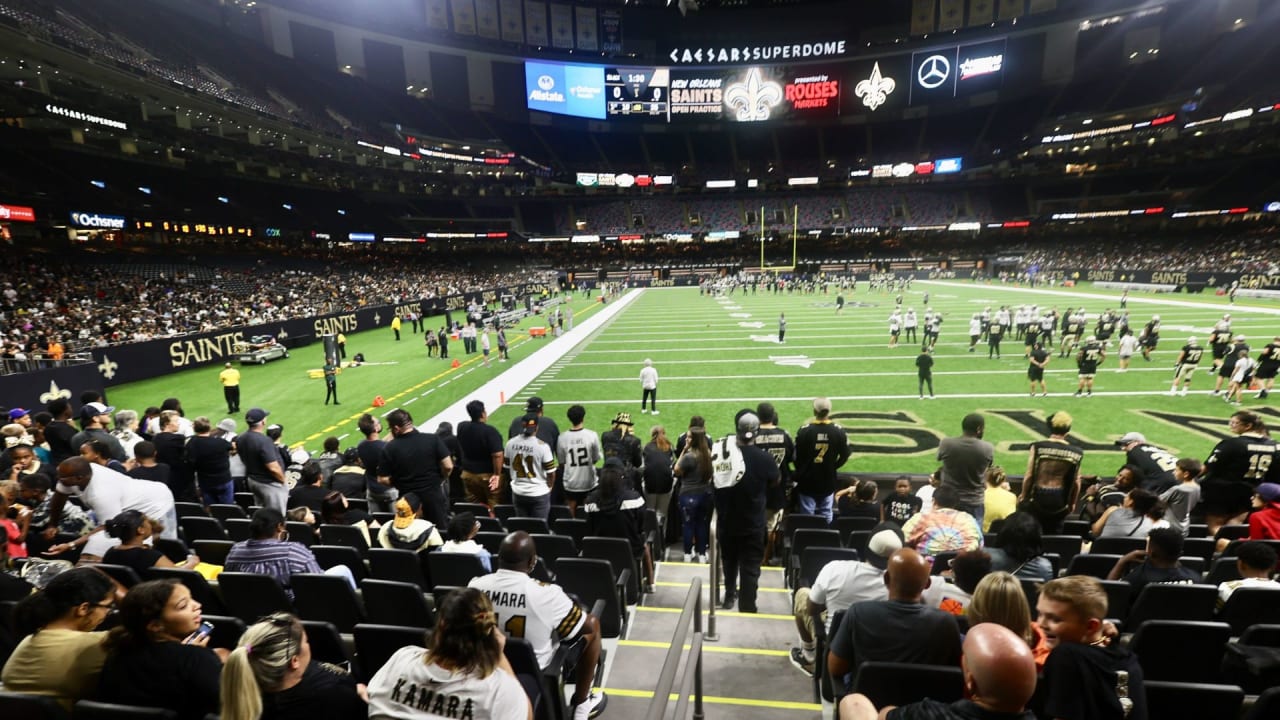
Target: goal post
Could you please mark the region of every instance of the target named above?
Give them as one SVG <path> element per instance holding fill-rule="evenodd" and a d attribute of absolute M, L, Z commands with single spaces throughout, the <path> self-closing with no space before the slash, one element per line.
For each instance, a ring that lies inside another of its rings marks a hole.
<path fill-rule="evenodd" d="M 759 269 L 761 273 L 770 272 L 776 273 L 795 270 L 798 263 L 798 204 L 793 204 L 792 263 L 786 266 L 780 265 L 766 265 L 765 256 L 765 207 L 761 206 L 759 214 L 760 224 L 759 240 L 760 250 L 760 264 Z"/>

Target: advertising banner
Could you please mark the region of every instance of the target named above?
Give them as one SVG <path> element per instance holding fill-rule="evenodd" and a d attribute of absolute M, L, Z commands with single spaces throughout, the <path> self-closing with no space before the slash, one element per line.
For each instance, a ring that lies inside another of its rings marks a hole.
<path fill-rule="evenodd" d="M 527 61 L 525 65 L 527 107 L 531 110 L 596 119 L 605 119 L 605 69 L 601 66 L 576 65 Z"/>
<path fill-rule="evenodd" d="M 105 383 L 92 362 L 6 375 L 0 375 L 0 405 L 7 408 L 23 408 L 34 413 L 43 409 L 50 402 L 59 398 L 68 399 L 77 407 L 80 394 L 87 390 L 95 390 L 104 393 Z"/>
<path fill-rule="evenodd" d="M 10 205 L 0 204 L 0 221 L 25 222 L 35 222 L 36 217 L 34 208 L 24 206 Z"/>

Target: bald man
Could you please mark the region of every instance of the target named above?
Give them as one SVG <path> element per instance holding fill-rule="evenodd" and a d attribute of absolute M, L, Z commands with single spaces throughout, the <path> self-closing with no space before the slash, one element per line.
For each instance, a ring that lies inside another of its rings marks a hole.
<path fill-rule="evenodd" d="M 863 662 L 867 660 L 956 666 L 961 656 L 960 632 L 955 616 L 926 606 L 921 596 L 930 583 L 930 563 L 914 549 L 902 548 L 890 557 L 884 577 L 890 599 L 882 601 L 867 601 L 854 604 L 846 612 L 832 640 L 827 659 L 828 669 L 832 678 L 841 678 L 852 672 Z"/>
<path fill-rule="evenodd" d="M 964 641 L 961 663 L 967 698 L 948 705 L 929 699 L 901 707 L 886 706 L 878 712 L 870 700 L 863 694 L 848 695 L 841 703 L 839 717 L 854 720 L 985 720 L 1032 720 L 1035 716 L 1025 707 L 1036 689 L 1036 673 L 1033 655 L 1026 642 L 1008 629 L 993 623 L 982 623 L 971 628 Z"/>
<path fill-rule="evenodd" d="M 597 619 L 576 603 L 558 585 L 539 582 L 528 575 L 538 563 L 535 544 L 529 533 L 518 531 L 506 536 L 500 546 L 497 572 L 474 578 L 468 585 L 482 591 L 489 597 L 498 618 L 498 624 L 508 636 L 522 637 L 531 644 L 540 665 L 546 668 L 561 642 L 573 642 L 582 639 L 586 642 L 576 665 L 576 681 L 572 720 L 586 720 L 597 717 L 605 708 L 608 698 L 603 691 L 596 693 L 591 692 L 601 651 L 601 633 Z"/>

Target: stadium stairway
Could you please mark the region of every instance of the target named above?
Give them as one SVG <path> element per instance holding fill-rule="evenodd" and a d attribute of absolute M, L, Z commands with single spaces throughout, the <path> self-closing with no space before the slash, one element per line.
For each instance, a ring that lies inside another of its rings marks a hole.
<path fill-rule="evenodd" d="M 719 641 L 704 643 L 703 662 L 704 709 L 707 720 L 799 720 L 831 715 L 813 701 L 811 680 L 788 662 L 789 650 L 798 643 L 791 612 L 791 592 L 783 587 L 783 575 L 779 567 L 763 568 L 757 615 L 717 610 L 716 625 Z M 659 562 L 656 569 L 656 593 L 643 596 L 640 603 L 631 609 L 631 621 L 625 636 L 610 647 L 611 661 L 605 684 L 609 694 L 608 719 L 629 720 L 644 718 L 660 675 L 691 580 L 698 575 L 704 579 L 703 611 L 705 631 L 709 596 L 709 565 L 697 563 Z M 667 711 L 669 718 L 675 704 L 673 695 Z"/>

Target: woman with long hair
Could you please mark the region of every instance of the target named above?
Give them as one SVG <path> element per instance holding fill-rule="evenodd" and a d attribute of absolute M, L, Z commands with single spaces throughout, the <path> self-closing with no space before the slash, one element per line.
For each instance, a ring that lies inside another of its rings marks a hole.
<path fill-rule="evenodd" d="M 1031 609 L 1020 581 L 1010 573 L 997 571 L 986 575 L 977 585 L 964 614 L 969 627 L 988 622 L 1000 625 L 1010 630 L 1023 639 L 1032 650 L 1037 670 L 1042 670 L 1051 648 L 1045 646 L 1043 632 L 1032 620 Z"/>
<path fill-rule="evenodd" d="M 219 681 L 222 665 L 217 652 L 208 648 L 209 636 L 201 632 L 202 608 L 185 585 L 173 580 L 159 580 L 140 583 L 131 589 L 119 605 L 119 625 L 111 630 L 106 641 L 108 656 L 102 672 L 99 697 L 107 702 L 164 708 L 176 712 L 180 720 L 200 720 L 209 714 L 217 714 L 219 705 Z"/>
<path fill-rule="evenodd" d="M 136 510 L 125 510 L 104 523 L 105 531 L 110 537 L 118 538 L 122 543 L 107 550 L 103 558 L 104 563 L 130 567 L 141 577 L 149 567 L 179 567 L 161 552 L 153 548 L 145 542 L 159 532 L 160 524 Z M 194 568 L 199 562 L 199 558 L 191 554 L 188 559 L 181 567 Z"/>
<path fill-rule="evenodd" d="M 672 471 L 674 458 L 673 446 L 666 434 L 664 426 L 656 424 L 651 430 L 651 441 L 643 448 L 644 472 L 643 481 L 645 505 L 658 513 L 660 520 L 667 514 L 674 482 Z"/>
<path fill-rule="evenodd" d="M 653 592 L 654 572 L 653 562 L 648 545 L 645 541 L 644 525 L 645 501 L 641 496 L 626 480 L 621 467 L 606 467 L 601 469 L 597 488 L 589 493 L 582 506 L 587 526 L 587 535 L 620 538 L 628 541 L 635 559 L 645 572 L 645 592 Z"/>
<path fill-rule="evenodd" d="M 497 618 L 488 597 L 475 588 L 462 588 L 447 594 L 439 609 L 437 625 L 427 648 L 408 646 L 397 651 L 369 681 L 369 720 L 400 720 L 454 715 L 455 704 L 461 703 L 475 720 L 532 720 L 532 707 L 504 652 L 506 636 L 497 624 Z"/>
<path fill-rule="evenodd" d="M 676 464 L 674 475 L 680 479 L 679 502 L 682 513 L 684 561 L 689 562 L 695 560 L 705 563 L 709 541 L 711 517 L 714 504 L 712 488 L 713 465 L 705 428 L 691 427 L 686 440 L 686 447 Z"/>
<path fill-rule="evenodd" d="M 222 720 L 314 720 L 322 717 L 328 720 L 364 720 L 368 712 L 365 687 L 339 668 L 312 661 L 310 645 L 301 622 L 289 613 L 274 613 L 248 628 L 241 637 L 238 646 L 227 656 L 222 674 L 220 691 Z"/>
<path fill-rule="evenodd" d="M 330 491 L 322 499 L 319 521 L 323 524 L 331 524 L 353 526 L 361 530 L 368 545 L 372 546 L 373 542 L 370 533 L 370 528 L 379 529 L 380 525 L 367 513 L 358 509 L 350 508 L 346 496 L 338 491 Z"/>
<path fill-rule="evenodd" d="M 90 696 L 96 691 L 106 654 L 103 642 L 107 633 L 94 631 L 116 608 L 116 584 L 101 571 L 87 567 L 69 570 L 53 577 L 43 589 L 19 602 L 12 614 L 14 637 L 22 639 L 0 673 L 0 679 L 6 691 L 53 697 L 69 710 L 76 701 Z"/>
<path fill-rule="evenodd" d="M 1217 443 L 1204 463 L 1200 483 L 1202 494 L 1200 507 L 1204 512 L 1209 534 L 1213 536 L 1223 524 L 1243 523 L 1251 507 L 1251 499 L 1260 483 L 1274 477 L 1274 467 L 1280 466 L 1280 448 L 1270 436 L 1263 418 L 1256 413 L 1248 411 L 1236 411 L 1228 419 L 1228 429 L 1233 435 Z"/>
<path fill-rule="evenodd" d="M 991 558 L 992 571 L 1006 571 L 1021 579 L 1027 579 L 1046 582 L 1054 577 L 1052 563 L 1043 553 L 1041 528 L 1036 518 L 1028 513 L 1019 511 L 1008 516 L 992 547 L 987 548 Z"/>

